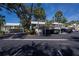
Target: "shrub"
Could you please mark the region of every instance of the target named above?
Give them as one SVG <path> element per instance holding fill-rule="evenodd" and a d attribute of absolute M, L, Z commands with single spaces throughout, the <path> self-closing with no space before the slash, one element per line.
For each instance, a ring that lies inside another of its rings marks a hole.
<path fill-rule="evenodd" d="M 0 30 L 0 35 L 2 35 L 6 32 Z"/>

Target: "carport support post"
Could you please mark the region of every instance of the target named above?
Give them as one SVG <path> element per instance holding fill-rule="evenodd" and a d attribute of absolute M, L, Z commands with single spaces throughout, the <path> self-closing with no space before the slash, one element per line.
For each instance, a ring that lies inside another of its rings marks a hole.
<path fill-rule="evenodd" d="M 60 29 L 60 35 L 61 33 L 61 27 Z"/>
<path fill-rule="evenodd" d="M 38 19 L 38 35 L 37 33 L 38 37 L 40 35 L 39 30 L 39 20 L 41 19 Z"/>
<path fill-rule="evenodd" d="M 60 33 L 61 35 L 61 27 L 59 23 Z"/>

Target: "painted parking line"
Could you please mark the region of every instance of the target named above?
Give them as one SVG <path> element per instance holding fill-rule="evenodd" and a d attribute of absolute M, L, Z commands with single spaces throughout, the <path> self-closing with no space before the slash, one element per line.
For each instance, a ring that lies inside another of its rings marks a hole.
<path fill-rule="evenodd" d="M 64 41 L 65 40 L 69 40 L 67 39 L 2 39 L 5 40 L 57 40 L 58 41 L 59 40 Z"/>

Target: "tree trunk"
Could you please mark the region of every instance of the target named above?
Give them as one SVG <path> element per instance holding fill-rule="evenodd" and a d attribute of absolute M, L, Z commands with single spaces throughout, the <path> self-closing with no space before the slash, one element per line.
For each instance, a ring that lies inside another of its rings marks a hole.
<path fill-rule="evenodd" d="M 1 24 L 0 26 L 0 31 L 1 29 Z"/>

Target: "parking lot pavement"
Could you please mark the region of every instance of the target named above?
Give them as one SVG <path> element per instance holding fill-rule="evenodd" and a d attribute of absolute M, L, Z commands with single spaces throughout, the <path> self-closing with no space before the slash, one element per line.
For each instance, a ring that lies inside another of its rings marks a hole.
<path fill-rule="evenodd" d="M 0 39 L 15 39 L 20 38 L 18 39 L 23 39 L 24 34 L 15 33 L 13 34 L 5 34 L 4 36 L 0 37 Z"/>
<path fill-rule="evenodd" d="M 0 36 L 0 39 L 67 39 L 74 40 L 72 39 L 78 40 L 79 38 L 79 32 L 74 32 L 72 33 L 60 34 L 54 34 L 47 36 L 40 35 L 42 36 L 35 35 L 31 35 L 19 34 L 7 34 L 3 37 L 1 38 Z"/>
<path fill-rule="evenodd" d="M 14 47 L 16 51 L 17 47 L 20 47 L 27 44 L 31 45 L 33 41 L 34 42 L 37 44 L 40 43 L 48 43 L 50 46 L 60 48 L 60 46 L 67 46 L 71 48 L 76 56 L 79 55 L 79 41 L 78 43 L 79 39 L 79 32 L 72 32 L 74 33 L 64 34 L 53 34 L 50 36 L 38 36 L 34 35 L 30 36 L 25 35 L 27 36 L 21 35 L 23 36 L 19 35 L 19 37 L 17 34 L 7 35 L 8 36 L 2 39 L 0 39 L 0 48 L 4 48 L 4 49 L 8 50 Z M 22 39 L 22 37 L 23 37 L 23 38 Z"/>
<path fill-rule="evenodd" d="M 2 36 L 0 36 L 0 39 L 6 39 L 4 38 L 8 39 L 12 36 L 14 35 L 12 34 L 6 34 Z"/>
<path fill-rule="evenodd" d="M 79 55 L 79 43 L 74 41 L 68 41 L 70 40 L 63 41 L 59 40 L 61 41 L 51 40 L 0 40 L 0 48 L 4 48 L 4 49 L 8 50 L 13 47 L 17 49 L 17 47 L 20 47 L 27 44 L 31 45 L 33 41 L 34 42 L 37 44 L 40 43 L 48 43 L 50 47 L 51 46 L 56 48 L 60 48 L 62 46 L 67 46 L 71 48 L 74 52 L 75 55 Z"/>

